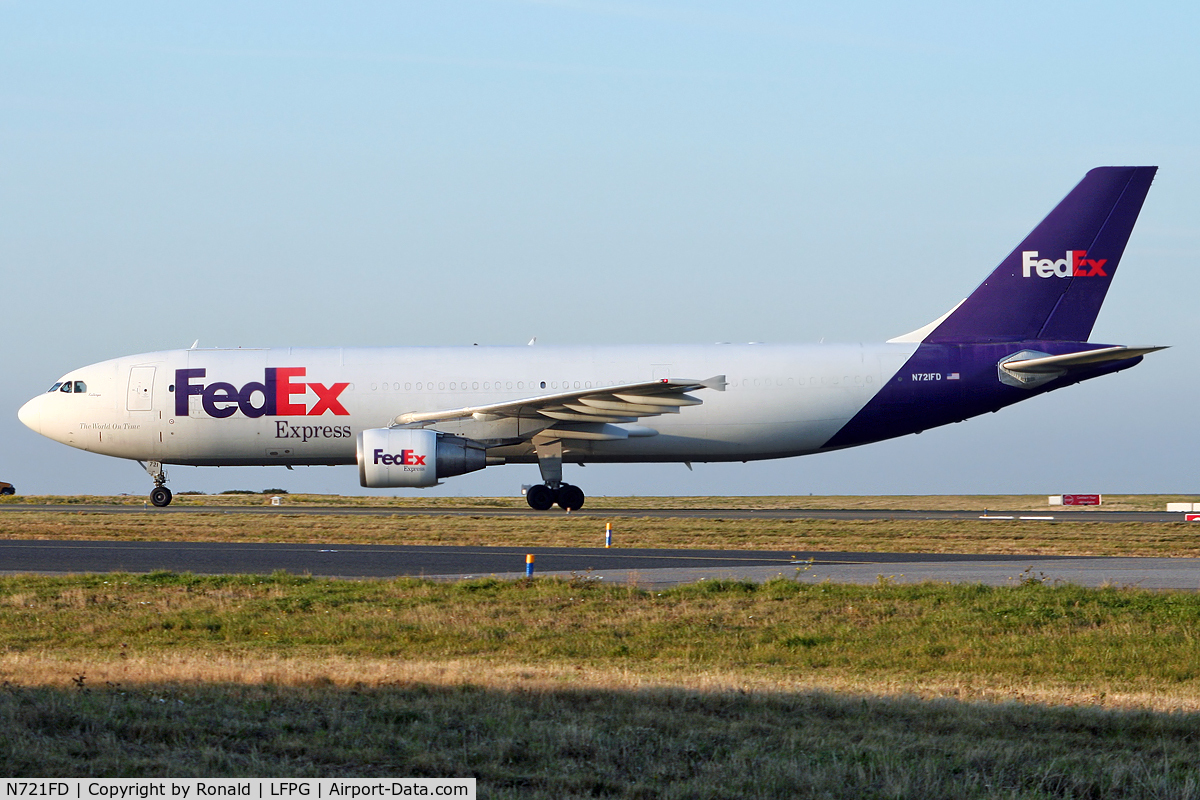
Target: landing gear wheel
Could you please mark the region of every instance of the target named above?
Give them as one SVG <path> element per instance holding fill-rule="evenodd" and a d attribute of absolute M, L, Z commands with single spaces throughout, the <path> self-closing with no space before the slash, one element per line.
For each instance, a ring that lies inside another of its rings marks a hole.
<path fill-rule="evenodd" d="M 171 491 L 164 486 L 158 486 L 153 489 L 150 494 L 150 500 L 151 504 L 157 507 L 166 507 L 171 503 L 172 497 Z"/>
<path fill-rule="evenodd" d="M 584 493 L 579 487 L 567 484 L 563 484 L 559 489 L 557 495 L 557 502 L 560 507 L 567 511 L 578 510 L 583 506 L 585 499 Z"/>
<path fill-rule="evenodd" d="M 527 502 L 532 509 L 539 511 L 544 511 L 549 509 L 555 502 L 555 493 L 550 488 L 543 484 L 539 484 L 530 487 L 526 493 Z"/>

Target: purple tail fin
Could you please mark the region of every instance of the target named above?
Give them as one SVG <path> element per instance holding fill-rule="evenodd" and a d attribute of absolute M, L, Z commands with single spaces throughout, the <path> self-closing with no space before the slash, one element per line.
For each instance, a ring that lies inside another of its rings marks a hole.
<path fill-rule="evenodd" d="M 1153 167 L 1101 167 L 1089 171 L 1084 178 L 971 295 L 923 340 L 930 343 L 1038 340 L 1087 341 L 1157 168 Z"/>

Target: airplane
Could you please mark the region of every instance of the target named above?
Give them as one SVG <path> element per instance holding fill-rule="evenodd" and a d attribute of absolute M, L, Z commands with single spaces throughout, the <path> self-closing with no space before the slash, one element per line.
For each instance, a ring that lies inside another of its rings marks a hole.
<path fill-rule="evenodd" d="M 150 503 L 164 508 L 172 499 L 163 465 L 357 465 L 363 488 L 429 487 L 455 476 L 506 463 L 539 464 L 542 481 L 525 492 L 531 509 L 580 509 L 586 500 L 581 488 L 563 481 L 563 464 L 656 462 L 724 462 L 795 457 L 867 444 L 965 420 L 1075 383 L 1128 369 L 1159 348 L 1088 343 L 1089 336 L 1158 167 L 1100 167 L 1092 170 L 965 300 L 926 326 L 879 344 L 753 344 L 602 346 L 486 346 L 341 348 L 183 349 L 121 357 L 73 370 L 19 409 L 19 419 L 32 430 L 74 448 L 140 462 L 154 482 Z"/>

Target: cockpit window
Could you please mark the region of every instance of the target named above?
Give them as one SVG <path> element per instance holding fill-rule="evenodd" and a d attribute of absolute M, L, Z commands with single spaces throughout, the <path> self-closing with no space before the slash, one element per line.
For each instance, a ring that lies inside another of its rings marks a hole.
<path fill-rule="evenodd" d="M 59 390 L 63 383 L 57 381 L 48 391 L 48 394 Z"/>
<path fill-rule="evenodd" d="M 72 393 L 72 383 L 69 381 L 65 381 L 62 385 L 59 391 L 65 393 Z"/>
<path fill-rule="evenodd" d="M 87 388 L 85 382 L 81 381 L 74 381 L 74 393 L 87 393 Z"/>

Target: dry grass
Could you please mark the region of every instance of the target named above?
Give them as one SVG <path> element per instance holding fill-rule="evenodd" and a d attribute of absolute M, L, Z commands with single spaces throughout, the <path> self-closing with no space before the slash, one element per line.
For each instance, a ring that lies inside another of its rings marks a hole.
<path fill-rule="evenodd" d="M 65 655 L 40 652 L 0 654 L 0 679 L 8 686 L 67 689 L 83 687 L 236 685 L 293 688 L 329 687 L 350 691 L 406 686 L 478 688 L 501 692 L 552 692 L 570 690 L 633 692 L 652 690 L 744 694 L 790 694 L 827 693 L 850 697 L 889 697 L 991 704 L 1011 702 L 1044 706 L 1081 706 L 1122 710 L 1200 713 L 1200 692 L 1088 687 L 1066 682 L 986 679 L 967 674 L 935 676 L 880 676 L 843 673 L 752 674 L 743 670 L 682 668 L 655 674 L 626 666 L 574 665 L 533 662 L 499 662 L 478 658 L 440 660 L 353 658 L 343 656 L 297 657 L 181 652 L 108 659 L 109 654 Z"/>
<path fill-rule="evenodd" d="M 1056 521 L 918 520 L 709 519 L 679 517 L 656 519 L 622 518 L 613 522 L 617 547 L 647 548 L 751 549 L 780 551 L 917 552 L 990 554 L 1200 557 L 1200 540 L 1195 523 L 1127 523 Z M 0 513 L 0 539 L 276 542 L 345 544 L 603 547 L 603 519 L 574 515 L 466 516 L 353 516 L 225 513 L 143 514 L 34 512 Z"/>

